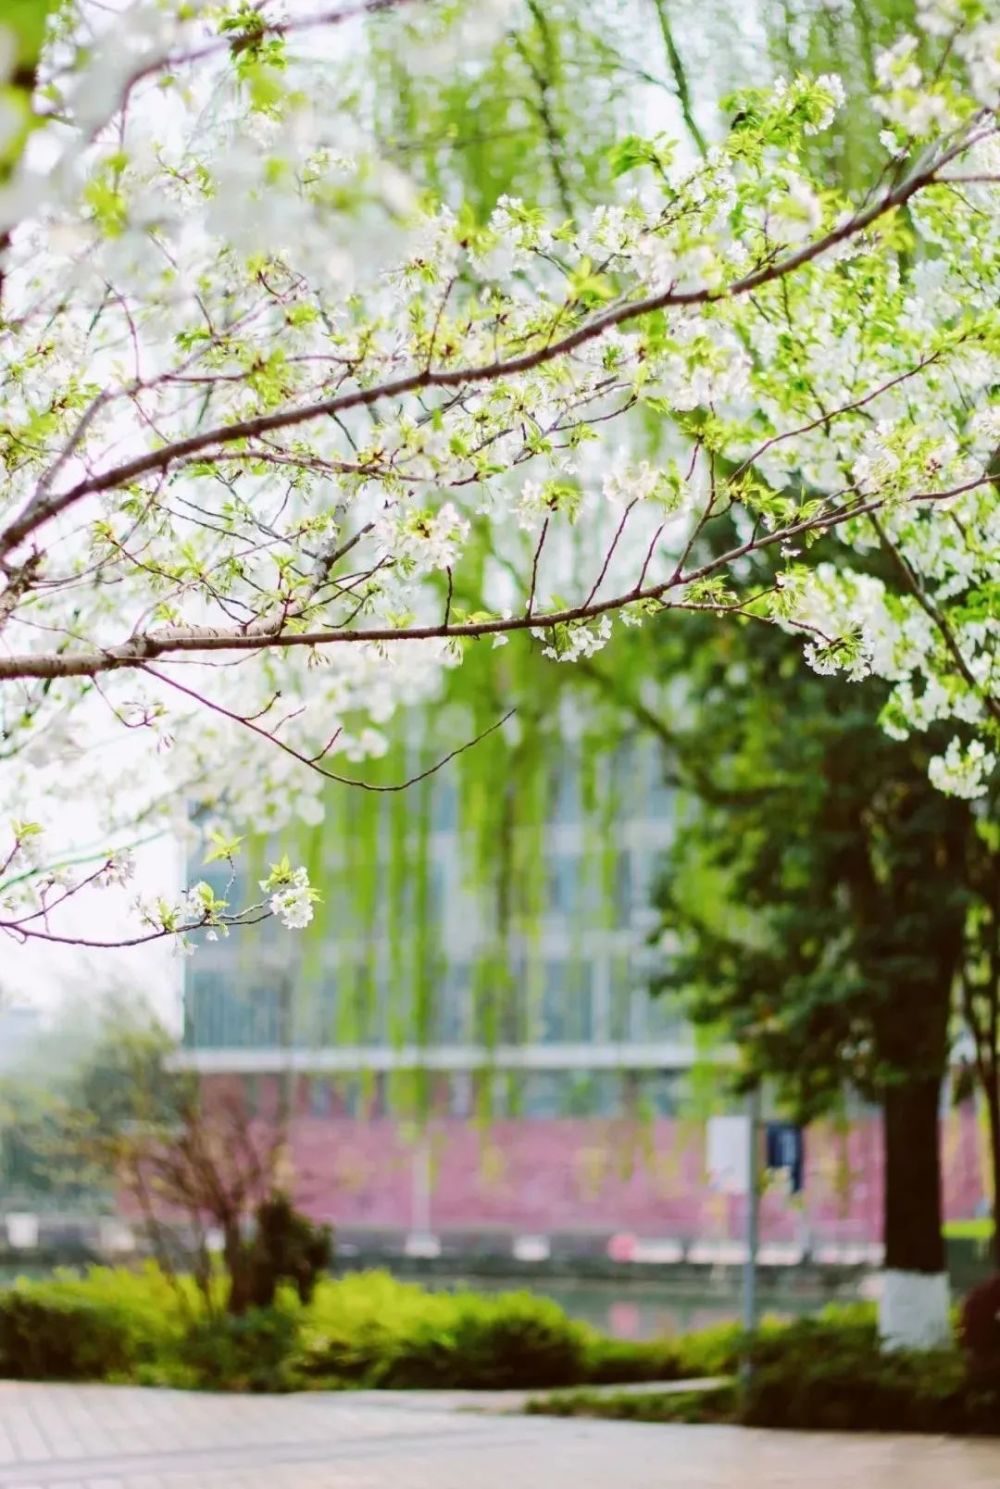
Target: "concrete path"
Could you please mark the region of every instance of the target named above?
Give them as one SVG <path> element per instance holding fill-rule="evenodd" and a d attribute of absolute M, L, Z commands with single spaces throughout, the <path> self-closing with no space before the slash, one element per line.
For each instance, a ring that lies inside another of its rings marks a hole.
<path fill-rule="evenodd" d="M 459 1397 L 404 1399 L 395 1394 L 230 1397 L 121 1387 L 0 1384 L 0 1489 L 343 1489 L 652 1489 L 877 1489 L 996 1489 L 1000 1482 L 1000 1444 L 923 1438 L 888 1438 L 779 1434 L 727 1428 L 683 1427 L 470 1414 L 456 1409 Z"/>

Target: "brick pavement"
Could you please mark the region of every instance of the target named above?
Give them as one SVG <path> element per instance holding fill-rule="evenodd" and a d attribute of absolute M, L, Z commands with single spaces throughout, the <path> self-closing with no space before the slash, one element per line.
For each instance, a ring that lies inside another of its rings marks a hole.
<path fill-rule="evenodd" d="M 1000 1487 L 1000 1443 L 914 1438 L 838 1437 L 469 1414 L 455 1409 L 458 1399 L 362 1395 L 235 1397 L 111 1387 L 0 1384 L 0 1489 L 250 1489 L 532 1489 L 799 1489 L 982 1489 Z"/>

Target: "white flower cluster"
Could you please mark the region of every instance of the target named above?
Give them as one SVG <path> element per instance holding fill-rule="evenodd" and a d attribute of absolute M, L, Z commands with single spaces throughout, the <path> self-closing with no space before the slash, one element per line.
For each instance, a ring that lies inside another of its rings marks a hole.
<path fill-rule="evenodd" d="M 635 466 L 618 464 L 606 474 L 603 483 L 603 495 L 610 505 L 617 510 L 621 510 L 630 503 L 646 501 L 656 495 L 661 483 L 661 473 L 646 460 Z"/>
<path fill-rule="evenodd" d="M 461 515 L 453 503 L 447 501 L 436 511 L 406 509 L 383 516 L 376 525 L 375 533 L 394 563 L 403 565 L 411 577 L 447 569 L 454 563 L 469 533 L 470 527 L 468 519 Z"/>
<path fill-rule="evenodd" d="M 128 851 L 123 851 L 111 855 L 95 879 L 95 884 L 99 887 L 125 886 L 134 878 L 137 866 L 134 854 Z"/>
<path fill-rule="evenodd" d="M 986 788 L 990 775 L 997 763 L 997 755 L 988 751 L 980 740 L 972 740 L 965 748 L 957 738 L 952 738 L 943 756 L 935 756 L 930 762 L 929 775 L 933 784 L 944 793 L 966 799 L 974 799 L 982 795 Z"/>
<path fill-rule="evenodd" d="M 545 656 L 560 662 L 572 662 L 595 655 L 604 647 L 610 638 L 612 630 L 611 616 L 605 612 L 594 621 L 569 622 L 552 635 L 542 632 L 535 633 L 544 643 L 542 649 Z"/>
<path fill-rule="evenodd" d="M 278 917 L 287 929 L 303 929 L 313 920 L 316 892 L 310 887 L 307 869 L 300 867 L 293 872 L 289 883 L 271 894 L 269 902 L 271 913 Z M 261 881 L 261 888 L 266 891 L 270 888 L 270 881 Z"/>
<path fill-rule="evenodd" d="M 748 124 L 687 167 L 662 140 L 638 141 L 613 194 L 570 225 L 535 204 L 504 196 L 484 227 L 471 210 L 424 204 L 378 153 L 368 105 L 347 82 L 357 54 L 314 29 L 298 52 L 271 36 L 279 64 L 255 63 L 212 8 L 169 0 L 127 0 L 109 9 L 82 1 L 79 40 L 65 29 L 51 56 L 51 118 L 0 188 L 0 227 L 17 222 L 4 256 L 0 420 L 8 452 L 0 488 L 6 808 L 39 781 L 54 796 L 113 732 L 130 740 L 128 768 L 105 772 L 95 842 L 119 843 L 124 822 L 166 823 L 184 794 L 240 833 L 322 820 L 324 785 L 337 766 L 387 753 L 387 724 L 400 707 L 428 700 L 467 643 L 449 623 L 475 615 L 499 647 L 498 622 L 513 619 L 560 662 L 589 657 L 609 640 L 614 608 L 632 625 L 700 577 L 694 603 L 722 614 L 748 601 L 780 623 L 804 629 L 813 666 L 875 672 L 895 685 L 892 728 L 950 718 L 983 734 L 996 645 L 997 502 L 988 467 L 1000 438 L 996 312 L 1000 282 L 996 129 L 977 112 L 1000 83 L 998 24 L 964 0 L 920 0 L 924 43 L 956 34 L 942 71 L 907 36 L 879 57 L 877 97 L 894 151 L 940 128 L 948 131 L 949 171 L 976 176 L 960 193 L 943 186 L 911 196 L 912 251 L 895 253 L 890 173 L 872 191 L 869 229 L 852 229 L 854 204 L 809 173 L 807 141 L 844 101 L 838 78 L 800 79 L 753 92 Z M 483 44 L 475 8 L 447 6 L 413 16 L 414 43 Z M 193 921 L 217 930 L 230 919 L 200 885 L 184 906 L 148 907 L 150 929 Z M 274 915 L 300 927 L 314 914 L 311 887 L 291 871 L 266 889 Z M 859 573 L 884 537 L 920 595 L 892 591 Z M 765 543 L 781 569 L 774 596 L 756 594 L 754 559 Z M 741 547 L 716 561 L 709 524 L 724 513 L 737 525 Z M 834 569 L 802 578 L 812 540 L 833 534 Z M 956 669 L 932 617 L 939 610 L 964 661 Z M 129 865 L 114 855 L 97 877 L 120 885 Z M 31 874 L 25 913 L 36 913 L 45 876 Z M 483 7 L 493 46 L 504 4 Z"/>

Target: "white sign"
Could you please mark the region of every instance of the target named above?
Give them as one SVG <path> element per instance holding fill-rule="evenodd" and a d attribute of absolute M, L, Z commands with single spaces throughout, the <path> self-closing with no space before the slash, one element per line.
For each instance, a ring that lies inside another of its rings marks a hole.
<path fill-rule="evenodd" d="M 706 1163 L 709 1185 L 716 1192 L 729 1195 L 747 1195 L 750 1187 L 750 1122 L 748 1116 L 713 1116 L 707 1123 Z"/>
<path fill-rule="evenodd" d="M 8 1243 L 12 1249 L 33 1249 L 38 1246 L 39 1234 L 39 1217 L 32 1213 L 19 1213 L 11 1212 L 6 1215 L 6 1226 Z"/>

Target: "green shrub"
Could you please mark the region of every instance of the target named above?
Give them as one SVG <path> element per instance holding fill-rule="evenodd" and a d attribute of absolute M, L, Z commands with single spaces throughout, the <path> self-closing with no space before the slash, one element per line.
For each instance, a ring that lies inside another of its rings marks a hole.
<path fill-rule="evenodd" d="M 742 1397 L 740 1419 L 748 1425 L 821 1430 L 857 1430 L 941 1432 L 961 1429 L 965 1422 L 965 1381 L 961 1358 L 955 1350 L 882 1353 L 873 1316 L 860 1310 L 857 1315 L 799 1320 L 771 1338 L 757 1340 L 751 1352 L 751 1372 Z"/>
<path fill-rule="evenodd" d="M 672 1381 L 690 1374 L 684 1356 L 685 1340 L 625 1341 L 594 1334 L 588 1339 L 585 1352 L 583 1378 L 587 1383 L 597 1385 L 653 1381 Z"/>
<path fill-rule="evenodd" d="M 95 1303 L 55 1296 L 38 1296 L 18 1285 L 5 1292 L 0 1303 L 0 1375 L 10 1378 L 44 1380 L 74 1380 L 103 1379 L 126 1374 L 134 1362 L 127 1331 L 122 1328 L 118 1317 Z"/>
<path fill-rule="evenodd" d="M 307 1326 L 303 1366 L 310 1376 L 387 1388 L 505 1388 L 571 1384 L 584 1379 L 590 1330 L 570 1320 L 552 1301 L 523 1292 L 489 1296 L 468 1293 L 430 1293 L 377 1272 L 354 1275 L 335 1283 L 323 1282 L 317 1289 Z"/>
<path fill-rule="evenodd" d="M 23 1279 L 0 1293 L 0 1375 L 23 1379 L 105 1379 L 129 1376 L 138 1366 L 167 1354 L 184 1327 L 183 1302 L 164 1275 L 151 1265 L 136 1273 L 104 1267 L 91 1268 L 82 1274 L 60 1269 L 52 1278 L 35 1281 Z"/>
<path fill-rule="evenodd" d="M 398 1388 L 431 1387 L 460 1387 L 468 1389 L 530 1388 L 572 1383 L 583 1378 L 587 1331 L 570 1321 L 559 1307 L 548 1300 L 524 1293 L 503 1295 L 493 1298 L 461 1293 L 452 1298 L 452 1315 L 443 1329 L 432 1319 L 425 1320 L 399 1347 L 382 1374 L 381 1384 Z"/>
<path fill-rule="evenodd" d="M 286 1303 L 267 1309 L 251 1308 L 238 1316 L 226 1313 L 200 1319 L 182 1336 L 175 1358 L 181 1370 L 167 1373 L 167 1380 L 197 1388 L 241 1392 L 281 1392 L 294 1389 L 299 1382 L 296 1371 L 299 1323 L 297 1310 Z"/>
<path fill-rule="evenodd" d="M 737 1398 L 735 1387 L 728 1385 L 701 1391 L 611 1393 L 591 1391 L 556 1392 L 546 1396 L 533 1398 L 525 1404 L 527 1414 L 670 1423 L 700 1424 L 735 1421 Z"/>

